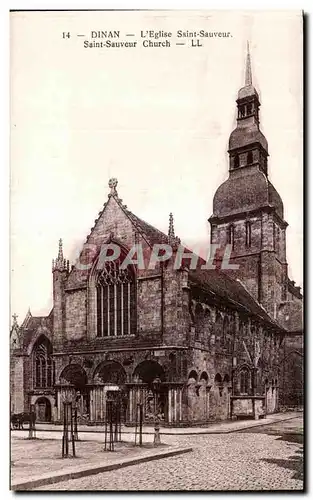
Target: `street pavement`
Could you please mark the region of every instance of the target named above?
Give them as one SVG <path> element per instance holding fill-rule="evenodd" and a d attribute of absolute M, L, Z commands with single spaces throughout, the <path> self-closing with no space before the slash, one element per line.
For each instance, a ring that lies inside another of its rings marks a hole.
<path fill-rule="evenodd" d="M 66 481 L 39 488 L 37 490 L 79 490 L 134 491 L 170 491 L 185 490 L 200 491 L 215 490 L 219 491 L 230 490 L 256 491 L 261 490 L 303 490 L 303 421 L 301 416 L 287 421 L 227 434 L 162 436 L 165 443 L 181 446 L 191 446 L 193 451 L 187 454 L 132 466 L 83 478 Z"/>

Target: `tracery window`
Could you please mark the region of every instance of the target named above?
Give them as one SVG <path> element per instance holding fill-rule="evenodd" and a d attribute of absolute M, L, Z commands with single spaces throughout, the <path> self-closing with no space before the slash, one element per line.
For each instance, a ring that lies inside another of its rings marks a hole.
<path fill-rule="evenodd" d="M 44 337 L 35 345 L 33 353 L 33 360 L 34 388 L 45 388 L 52 387 L 54 383 L 54 363 L 52 359 L 52 347 L 50 341 Z"/>
<path fill-rule="evenodd" d="M 250 376 L 248 369 L 245 368 L 240 371 L 240 393 L 243 394 L 248 394 L 249 390 L 249 386 Z"/>
<path fill-rule="evenodd" d="M 109 337 L 124 336 L 134 334 L 136 329 L 136 306 L 134 273 L 129 267 L 125 269 L 121 269 L 121 263 L 116 260 L 105 263 L 106 265 L 99 276 L 96 289 L 97 297 L 97 337 Z"/>

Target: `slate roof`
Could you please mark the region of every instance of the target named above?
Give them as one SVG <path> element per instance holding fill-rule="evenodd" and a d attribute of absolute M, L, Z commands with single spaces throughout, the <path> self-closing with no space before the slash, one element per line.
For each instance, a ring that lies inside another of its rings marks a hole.
<path fill-rule="evenodd" d="M 282 327 L 267 314 L 265 310 L 250 294 L 241 282 L 230 277 L 225 271 L 219 270 L 202 270 L 200 266 L 206 262 L 199 257 L 198 264 L 198 269 L 189 271 L 189 278 L 192 283 L 199 285 L 209 292 L 214 294 L 219 297 L 236 305 L 250 314 L 255 315 L 261 318 L 265 321 L 272 324 L 273 327 L 281 329 Z M 158 243 L 168 243 L 168 236 L 164 233 L 145 221 L 141 219 L 125 207 L 116 195 L 115 200 L 134 225 L 146 238 L 151 245 Z M 68 284 L 75 285 L 75 267 L 70 273 Z M 86 282 L 87 272 L 83 280 L 81 276 L 79 282 Z M 187 267 L 191 259 L 186 259 L 183 265 L 186 263 Z M 192 251 L 185 247 L 185 251 L 192 254 Z M 105 203 L 103 210 L 99 215 L 101 216 L 106 207 Z"/>
<path fill-rule="evenodd" d="M 275 188 L 263 172 L 254 168 L 247 167 L 242 171 L 233 171 L 226 181 L 221 184 L 216 191 L 213 200 L 213 217 L 224 217 L 254 210 L 264 206 L 274 207 L 280 218 L 284 219 L 284 211 L 282 199 Z"/>
<path fill-rule="evenodd" d="M 123 209 L 135 225 L 139 227 L 141 230 L 147 237 L 149 241 L 152 245 L 158 243 L 168 243 L 168 236 L 164 233 L 148 223 L 138 217 L 130 211 Z"/>
<path fill-rule="evenodd" d="M 28 313 L 25 319 L 20 328 L 20 334 L 22 338 L 23 343 L 23 347 L 26 348 L 33 339 L 38 329 L 41 325 L 44 319 L 44 325 L 52 332 L 53 327 L 52 314 L 52 310 L 48 316 L 32 316 L 31 313 Z"/>
<path fill-rule="evenodd" d="M 189 277 L 191 282 L 227 301 L 229 301 L 235 305 L 239 305 L 241 309 L 259 317 L 265 321 L 271 323 L 273 327 L 283 329 L 280 325 L 268 315 L 264 308 L 257 302 L 239 280 L 236 280 L 228 275 L 225 271 L 217 269 L 213 270 L 203 270 L 199 268 L 195 270 L 190 270 Z"/>

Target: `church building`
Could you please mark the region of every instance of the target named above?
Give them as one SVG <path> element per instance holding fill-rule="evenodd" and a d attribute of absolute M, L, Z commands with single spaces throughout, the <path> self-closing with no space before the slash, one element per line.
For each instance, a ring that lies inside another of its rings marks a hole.
<path fill-rule="evenodd" d="M 211 245 L 217 248 L 214 269 L 187 249 L 178 267 L 177 256 L 183 247 L 175 234 L 173 218 L 171 213 L 168 234 L 163 233 L 131 212 L 119 197 L 116 179 L 110 179 L 108 198 L 85 242 L 79 261 L 71 266 L 63 254 L 62 239 L 59 243 L 58 255 L 52 264 L 53 308 L 47 317 L 37 317 L 28 312 L 20 327 L 15 316 L 11 330 L 11 413 L 28 412 L 31 404 L 35 405 L 37 421 L 62 422 L 64 402 L 70 400 L 77 402 L 80 422 L 92 425 L 105 422 L 107 392 L 118 391 L 122 396 L 124 422 L 129 425 L 136 421 L 138 405 L 142 403 L 145 422 L 151 422 L 158 413 L 164 426 L 197 425 L 230 418 L 263 418 L 285 404 L 292 404 L 296 392 L 298 404 L 302 404 L 302 296 L 298 287 L 289 279 L 286 255 L 286 227 L 283 202 L 268 177 L 268 143 L 260 128 L 260 100 L 252 81 L 250 55 L 248 51 L 244 87 L 239 90 L 237 102 L 237 125 L 229 140 L 229 177 L 216 191 L 213 202 L 213 213 L 209 219 L 211 230 Z M 156 245 L 171 247 L 170 258 L 156 261 L 155 266 L 138 266 L 135 259 L 126 266 L 125 261 L 134 247 L 141 249 L 145 260 L 153 254 Z M 117 259 L 103 260 L 102 248 L 110 246 L 119 249 Z M 238 264 L 238 269 L 222 269 L 226 250 L 230 249 L 230 264 Z"/>

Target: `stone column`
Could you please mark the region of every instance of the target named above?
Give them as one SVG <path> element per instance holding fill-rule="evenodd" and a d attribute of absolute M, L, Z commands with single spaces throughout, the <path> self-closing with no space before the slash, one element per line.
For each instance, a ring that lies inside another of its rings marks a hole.
<path fill-rule="evenodd" d="M 90 421 L 93 422 L 94 418 L 94 389 L 93 387 L 90 391 Z"/>
<path fill-rule="evenodd" d="M 133 422 L 133 389 L 130 389 L 129 392 L 129 422 Z"/>
<path fill-rule="evenodd" d="M 182 388 L 180 387 L 178 391 L 178 398 L 179 414 L 179 422 L 183 421 L 182 420 Z"/>
<path fill-rule="evenodd" d="M 60 389 L 57 393 L 57 420 L 61 420 L 61 394 Z"/>
<path fill-rule="evenodd" d="M 98 387 L 96 386 L 94 390 L 94 421 L 97 421 L 98 419 Z"/>
<path fill-rule="evenodd" d="M 168 390 L 168 422 L 171 423 L 172 423 L 172 391 L 170 387 Z"/>
<path fill-rule="evenodd" d="M 174 401 L 173 410 L 173 422 L 177 422 L 177 389 L 175 388 L 172 389 L 173 393 L 173 403 Z"/>

